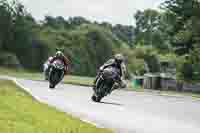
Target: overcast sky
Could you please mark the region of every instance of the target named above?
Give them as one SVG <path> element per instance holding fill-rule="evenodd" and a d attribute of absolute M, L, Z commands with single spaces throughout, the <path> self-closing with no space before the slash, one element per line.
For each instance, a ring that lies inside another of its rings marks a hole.
<path fill-rule="evenodd" d="M 38 20 L 39 20 L 43 19 L 45 15 L 60 16 L 67 18 L 71 16 L 82 16 L 90 20 L 100 22 L 105 21 L 109 22 L 113 24 L 123 24 L 132 25 L 134 24 L 133 15 L 136 11 L 137 9 L 144 10 L 142 9 L 153 8 L 157 8 L 161 2 L 165 1 L 163 0 L 19 0 L 22 1 L 28 11 Z"/>

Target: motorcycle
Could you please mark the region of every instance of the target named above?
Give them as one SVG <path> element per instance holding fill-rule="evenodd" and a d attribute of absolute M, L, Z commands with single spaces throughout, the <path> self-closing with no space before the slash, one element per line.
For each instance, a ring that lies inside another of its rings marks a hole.
<path fill-rule="evenodd" d="M 100 102 L 102 98 L 106 96 L 112 92 L 117 86 L 118 85 L 118 81 L 121 80 L 119 75 L 120 71 L 116 68 L 112 67 L 109 67 L 105 69 L 104 68 L 103 72 L 100 73 L 96 82 L 95 88 L 93 88 L 94 93 L 93 94 L 91 98 L 94 102 Z"/>
<path fill-rule="evenodd" d="M 48 81 L 49 79 L 49 88 L 55 88 L 56 85 L 63 79 L 64 75 L 65 67 L 64 63 L 60 60 L 55 60 L 50 66 L 49 76 Z"/>
<path fill-rule="evenodd" d="M 49 64 L 45 62 L 43 65 L 43 68 L 44 80 L 48 80 L 49 74 L 49 69 L 48 71 Z"/>

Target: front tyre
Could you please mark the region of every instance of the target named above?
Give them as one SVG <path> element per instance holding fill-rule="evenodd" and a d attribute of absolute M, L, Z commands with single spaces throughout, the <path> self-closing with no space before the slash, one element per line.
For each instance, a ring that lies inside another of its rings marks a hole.
<path fill-rule="evenodd" d="M 100 102 L 102 98 L 102 97 L 94 95 L 91 97 L 92 101 L 96 102 Z"/>

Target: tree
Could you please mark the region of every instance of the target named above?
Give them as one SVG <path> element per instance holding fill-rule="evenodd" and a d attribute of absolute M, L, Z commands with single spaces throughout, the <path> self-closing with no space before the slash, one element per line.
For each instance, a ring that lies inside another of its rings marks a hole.
<path fill-rule="evenodd" d="M 135 43 L 138 44 L 150 45 L 152 46 L 157 43 L 157 41 L 154 35 L 156 35 L 157 30 L 158 30 L 160 14 L 155 10 L 147 9 L 149 10 L 142 11 L 144 12 L 138 11 L 135 15 L 136 22 L 135 37 Z"/>
<path fill-rule="evenodd" d="M 198 29 L 199 25 L 198 21 L 200 20 L 199 10 L 200 12 L 200 2 L 197 0 L 168 0 L 163 3 L 163 7 L 166 11 L 167 13 L 172 15 L 175 19 L 174 18 L 175 22 L 172 29 L 171 30 L 171 35 L 173 38 L 171 42 L 171 43 L 175 49 L 176 53 L 177 53 L 180 55 L 188 54 L 190 51 L 194 49 L 194 44 L 199 43 L 198 34 L 199 36 L 200 30 L 197 31 L 196 29 Z"/>
<path fill-rule="evenodd" d="M 39 69 L 41 66 L 44 55 L 48 53 L 46 52 L 45 51 L 45 47 L 37 38 L 38 31 L 39 27 L 33 17 L 27 12 L 22 4 L 18 1 L 16 1 L 0 0 L 0 30 L 1 28 L 0 37 L 0 49 L 2 52 L 0 54 L 4 52 L 5 54 L 3 55 L 12 55 L 13 59 L 12 61 L 16 61 L 12 63 L 16 64 L 16 62 L 20 62 L 23 67 L 31 69 Z M 0 55 L 1 56 L 6 58 L 7 56 Z"/>
<path fill-rule="evenodd" d="M 115 25 L 112 29 L 113 34 L 114 34 L 120 39 L 125 42 L 130 46 L 134 45 L 133 44 L 134 38 L 134 27 L 132 26 L 124 26 L 120 24 Z"/>
<path fill-rule="evenodd" d="M 0 0 L 0 26 L 1 31 L 0 34 L 0 49 L 5 49 L 7 44 L 9 44 L 9 42 L 8 42 L 10 39 L 11 34 L 11 30 L 13 26 L 13 18 L 12 20 L 14 12 L 12 7 L 8 4 L 8 1 Z"/>
<path fill-rule="evenodd" d="M 62 49 L 65 55 L 69 57 L 72 63 L 72 74 L 88 76 L 95 76 L 98 68 L 114 54 L 118 52 L 124 51 L 124 54 L 130 48 L 127 44 L 131 45 L 132 38 L 133 34 L 133 26 L 127 26 L 119 25 L 113 26 L 106 22 L 102 24 L 97 23 L 93 23 L 82 17 L 73 17 L 66 20 L 63 17 L 59 16 L 58 17 L 46 16 L 44 21 L 40 24 L 27 12 L 22 4 L 18 1 L 0 0 L 0 30 L 1 28 L 0 37 L 0 55 L 1 59 L 0 65 L 16 64 L 21 63 L 18 65 L 30 70 L 41 70 L 42 66 L 44 62 L 49 56 L 54 54 L 56 49 Z M 141 66 L 143 61 L 139 60 Z M 11 62 L 6 62 L 9 58 Z"/>
<path fill-rule="evenodd" d="M 83 17 L 77 16 L 79 17 L 70 17 L 68 20 L 69 24 L 71 24 L 71 26 L 80 26 L 82 24 L 88 24 L 91 22 L 87 20 Z"/>

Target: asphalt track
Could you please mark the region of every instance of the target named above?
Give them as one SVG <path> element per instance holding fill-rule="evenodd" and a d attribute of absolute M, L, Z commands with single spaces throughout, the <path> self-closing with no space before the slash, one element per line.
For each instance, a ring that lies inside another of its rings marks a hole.
<path fill-rule="evenodd" d="M 160 96 L 156 94 L 153 94 L 141 92 L 135 92 L 118 90 L 113 92 L 112 94 L 104 98 L 101 103 L 95 103 L 90 100 L 92 93 L 92 89 L 89 87 L 84 87 L 71 85 L 67 85 L 61 84 L 57 86 L 55 90 L 49 90 L 47 82 L 26 80 L 22 79 L 16 79 L 16 82 L 38 100 L 51 106 L 55 107 L 60 110 L 71 114 L 74 116 L 78 117 L 84 121 L 90 122 L 94 124 L 99 127 L 103 127 L 112 129 L 116 132 L 121 133 L 200 133 L 200 101 L 195 101 L 188 97 L 180 97 Z"/>

